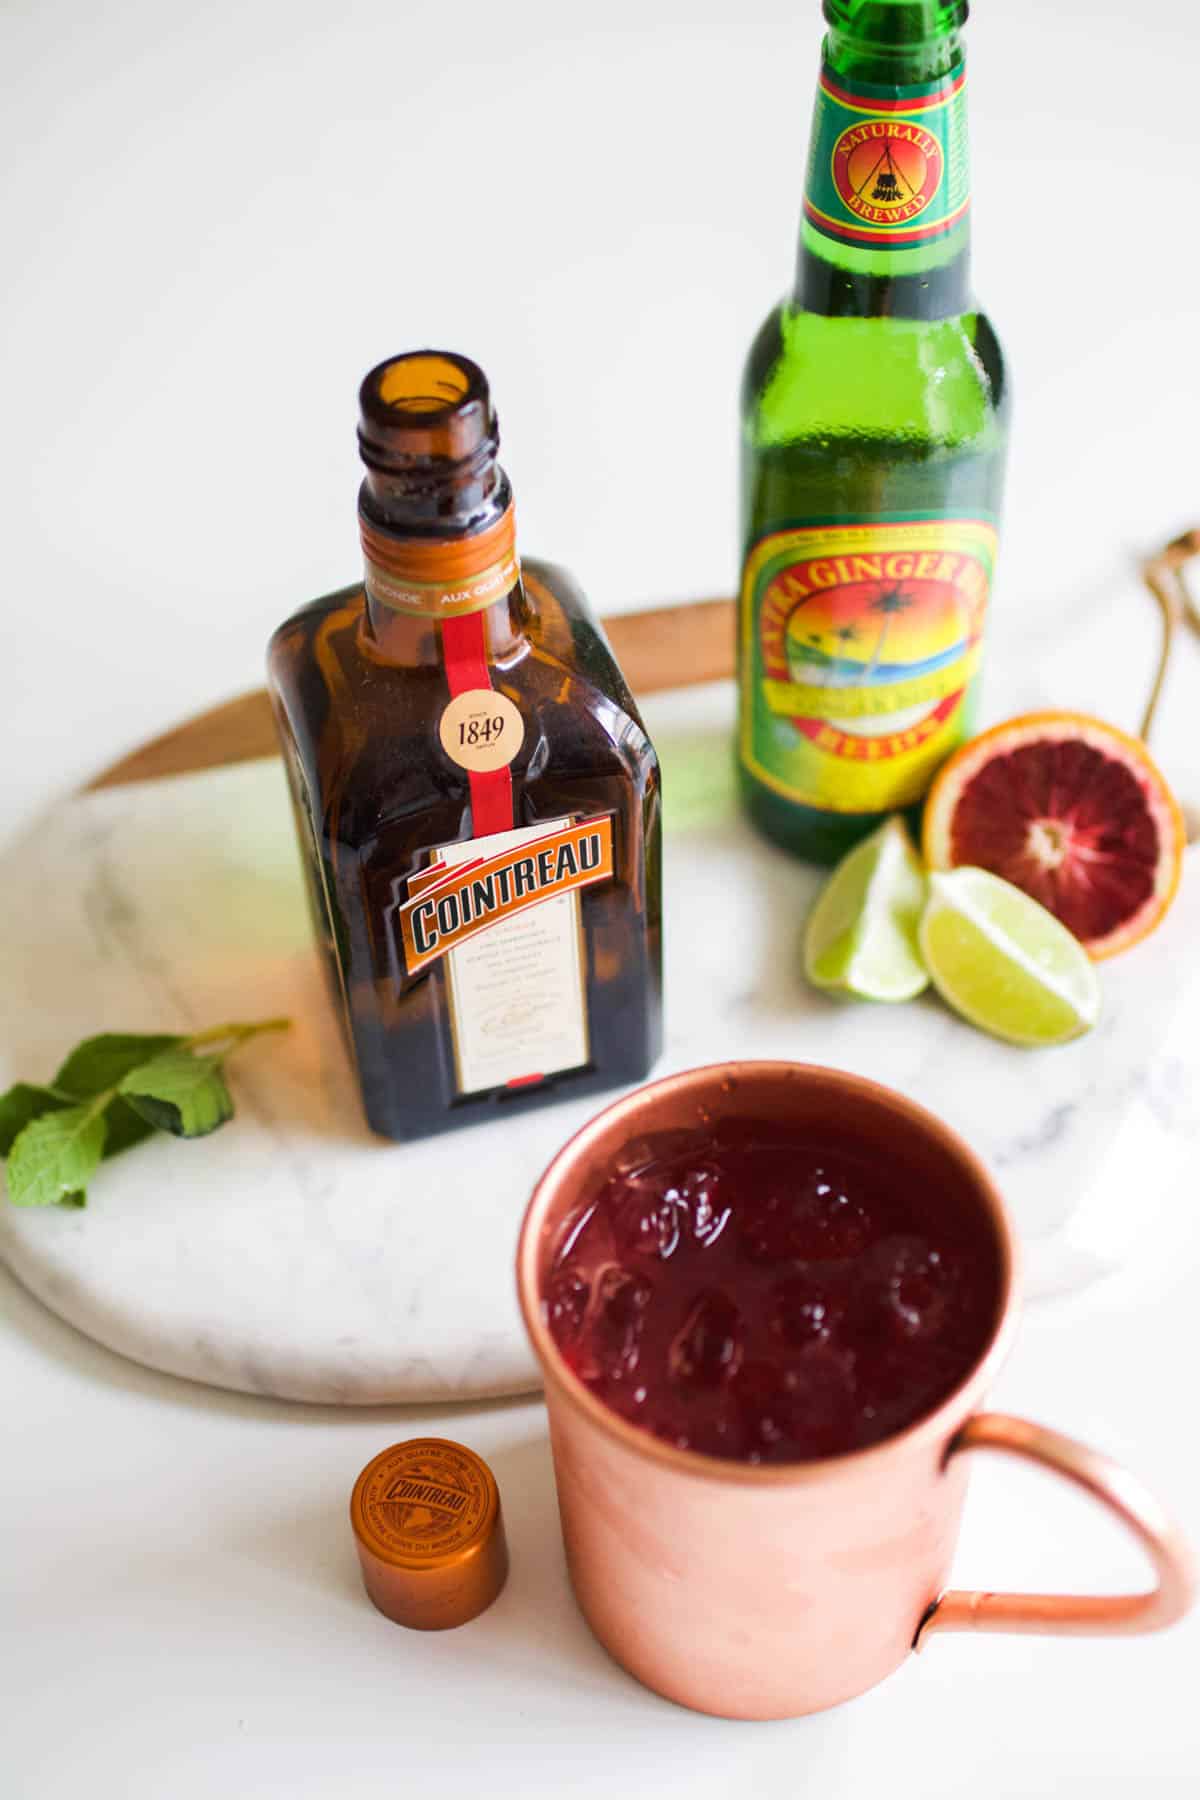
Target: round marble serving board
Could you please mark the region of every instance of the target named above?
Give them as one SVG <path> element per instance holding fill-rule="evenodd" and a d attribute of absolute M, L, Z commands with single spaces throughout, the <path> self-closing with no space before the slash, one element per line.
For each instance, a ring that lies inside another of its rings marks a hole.
<path fill-rule="evenodd" d="M 280 763 L 263 759 L 82 793 L 38 821 L 0 859 L 5 906 L 0 972 L 5 1018 L 0 1080 L 48 1079 L 69 1044 L 95 1030 L 197 1029 L 227 1019 L 290 1014 L 293 1030 L 250 1046 L 230 1066 L 238 1116 L 230 1127 L 193 1144 L 159 1138 L 101 1167 L 86 1211 L 0 1209 L 0 1254 L 23 1284 L 61 1317 L 109 1347 L 156 1368 L 228 1388 L 300 1400 L 354 1404 L 508 1395 L 535 1387 L 537 1374 L 520 1325 L 511 1272 L 518 1221 L 537 1173 L 598 1102 L 571 1103 L 408 1146 L 390 1146 L 367 1133 L 311 947 Z M 881 1079 L 931 1105 L 966 1135 L 997 1172 L 1025 1240 L 1028 1290 L 1044 1294 L 1077 1287 L 1124 1258 L 1200 1134 L 1196 943 L 1200 942 L 1200 867 L 1189 867 L 1175 911 L 1151 943 L 1104 969 L 1105 1017 L 1090 1037 L 1049 1052 L 1014 1051 L 969 1029 L 929 997 L 903 1007 L 841 1005 L 807 989 L 799 972 L 798 937 L 818 876 L 754 837 L 736 807 L 729 752 L 734 693 L 724 682 L 652 697 L 644 709 L 664 763 L 667 1041 L 659 1073 L 732 1055 L 821 1061 Z"/>

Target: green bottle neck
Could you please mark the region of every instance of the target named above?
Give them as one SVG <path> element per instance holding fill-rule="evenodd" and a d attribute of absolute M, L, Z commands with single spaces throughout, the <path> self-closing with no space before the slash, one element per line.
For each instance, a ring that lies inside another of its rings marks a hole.
<path fill-rule="evenodd" d="M 962 59 L 960 32 L 968 17 L 968 0 L 824 0 L 823 13 L 829 28 L 825 43 L 826 60 L 844 78 L 876 83 L 905 85 L 924 82 L 949 73 Z"/>
<path fill-rule="evenodd" d="M 957 315 L 969 309 L 969 196 L 963 51 L 959 31 L 967 12 L 966 0 L 824 0 L 829 29 L 824 45 L 802 215 L 794 305 L 827 316 L 938 318 Z"/>

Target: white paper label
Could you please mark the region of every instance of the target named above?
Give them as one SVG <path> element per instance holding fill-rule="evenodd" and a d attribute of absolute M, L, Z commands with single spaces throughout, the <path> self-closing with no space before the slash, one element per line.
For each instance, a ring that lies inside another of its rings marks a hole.
<path fill-rule="evenodd" d="M 481 932 L 446 956 L 458 1088 L 464 1093 L 530 1081 L 587 1063 L 589 1053 L 584 962 L 578 891 L 549 898 Z M 449 867 L 507 851 L 568 825 L 566 818 L 442 847 L 436 854 Z"/>

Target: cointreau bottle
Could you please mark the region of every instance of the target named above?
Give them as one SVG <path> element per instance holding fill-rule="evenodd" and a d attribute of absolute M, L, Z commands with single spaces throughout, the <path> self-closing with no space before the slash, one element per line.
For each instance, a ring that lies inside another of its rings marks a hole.
<path fill-rule="evenodd" d="M 516 557 L 511 487 L 497 461 L 498 431 L 486 381 L 477 365 L 458 355 L 423 351 L 380 364 L 362 383 L 359 443 L 367 474 L 358 497 L 366 581 L 306 606 L 274 633 L 269 654 L 270 686 L 292 793 L 318 940 L 357 1070 L 369 1125 L 388 1138 L 409 1139 L 644 1078 L 661 1044 L 660 793 L 657 757 L 604 636 L 579 590 L 560 568 Z"/>

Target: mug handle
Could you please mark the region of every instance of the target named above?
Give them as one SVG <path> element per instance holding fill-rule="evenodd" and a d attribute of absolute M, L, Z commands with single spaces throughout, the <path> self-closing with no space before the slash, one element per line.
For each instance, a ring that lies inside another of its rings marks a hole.
<path fill-rule="evenodd" d="M 919 1624 L 912 1648 L 919 1650 L 936 1631 L 974 1631 L 1076 1635 L 1130 1635 L 1163 1629 L 1182 1617 L 1192 1602 L 1196 1580 L 1191 1555 L 1181 1533 L 1155 1499 L 1128 1472 L 1063 1434 L 1007 1414 L 981 1413 L 970 1418 L 948 1444 L 943 1466 L 956 1454 L 976 1450 L 1002 1450 L 1049 1468 L 1101 1500 L 1136 1536 L 1156 1572 L 1158 1585 L 1142 1593 L 1095 1596 L 948 1590 L 932 1603 Z"/>

